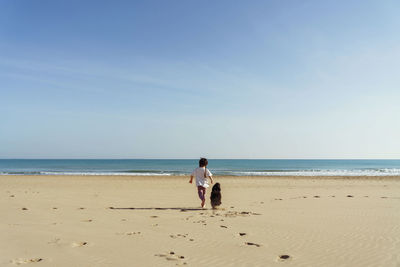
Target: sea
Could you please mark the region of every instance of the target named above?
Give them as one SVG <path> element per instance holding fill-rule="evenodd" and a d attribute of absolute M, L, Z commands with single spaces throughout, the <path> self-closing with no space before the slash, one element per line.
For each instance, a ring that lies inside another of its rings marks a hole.
<path fill-rule="evenodd" d="M 0 159 L 0 175 L 102 175 L 155 176 L 189 175 L 194 168 L 198 166 L 198 159 Z M 209 159 L 208 169 L 215 175 L 222 176 L 340 176 L 400 176 L 400 160 L 351 160 L 297 159 Z"/>

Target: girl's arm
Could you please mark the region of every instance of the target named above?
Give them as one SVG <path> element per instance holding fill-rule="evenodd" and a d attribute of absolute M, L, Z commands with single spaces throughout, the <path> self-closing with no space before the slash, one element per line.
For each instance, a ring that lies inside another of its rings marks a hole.
<path fill-rule="evenodd" d="M 212 176 L 212 174 L 207 168 L 206 170 L 206 176 L 210 178 L 211 185 L 212 184 L 214 183 Z"/>
<path fill-rule="evenodd" d="M 192 183 L 193 178 L 193 174 L 192 176 L 191 174 L 189 183 Z"/>

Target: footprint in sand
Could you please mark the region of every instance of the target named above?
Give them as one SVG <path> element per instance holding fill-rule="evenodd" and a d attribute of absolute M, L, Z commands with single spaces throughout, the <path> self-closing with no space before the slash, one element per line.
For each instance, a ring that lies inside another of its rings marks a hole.
<path fill-rule="evenodd" d="M 17 259 L 10 261 L 14 264 L 21 265 L 19 264 L 35 263 L 43 261 L 43 259 L 41 258 L 34 258 L 30 259 Z"/>
<path fill-rule="evenodd" d="M 351 195 L 347 195 L 348 198 L 353 198 L 355 196 Z"/>
<path fill-rule="evenodd" d="M 228 228 L 228 227 L 224 225 L 220 225 L 221 228 Z"/>
<path fill-rule="evenodd" d="M 82 220 L 82 222 L 92 222 L 94 220 L 90 219 L 86 219 L 88 220 Z"/>
<path fill-rule="evenodd" d="M 123 233 L 116 233 L 116 235 L 139 235 L 142 233 L 140 232 L 127 232 Z"/>
<path fill-rule="evenodd" d="M 257 213 L 245 211 L 239 212 L 233 211 L 229 211 L 224 214 L 225 217 L 235 217 L 242 216 L 246 217 L 252 215 L 262 215 L 259 213 Z"/>
<path fill-rule="evenodd" d="M 87 209 L 83 207 L 80 207 L 77 209 L 82 210 Z"/>
<path fill-rule="evenodd" d="M 56 207 L 51 208 L 55 210 L 59 208 Z"/>
<path fill-rule="evenodd" d="M 72 247 L 82 247 L 88 245 L 88 243 L 86 242 L 74 242 L 73 244 L 72 242 Z"/>
<path fill-rule="evenodd" d="M 258 244 L 251 242 L 245 242 L 246 245 L 259 247 L 262 245 Z"/>
<path fill-rule="evenodd" d="M 181 255 L 177 255 L 174 251 L 169 251 L 171 252 L 167 253 L 156 254 L 153 256 L 162 257 L 169 261 L 180 261 L 184 259 L 185 259 L 185 257 Z M 186 264 L 185 262 L 182 264 Z"/>
<path fill-rule="evenodd" d="M 317 195 L 315 196 L 313 197 L 315 198 L 319 198 L 321 197 Z"/>
<path fill-rule="evenodd" d="M 15 195 L 10 195 L 10 197 L 15 197 Z"/>
<path fill-rule="evenodd" d="M 142 233 L 140 232 L 128 232 L 124 234 L 128 235 L 138 235 Z"/>
<path fill-rule="evenodd" d="M 240 236 L 244 236 L 248 234 L 245 233 L 239 233 Z"/>
<path fill-rule="evenodd" d="M 177 235 L 171 234 L 170 237 L 174 239 L 179 238 L 185 238 L 189 235 L 187 234 L 175 234 Z"/>
<path fill-rule="evenodd" d="M 291 258 L 289 255 L 283 254 L 284 255 L 280 255 L 278 256 L 278 260 L 283 261 L 287 260 Z"/>
<path fill-rule="evenodd" d="M 29 210 L 27 208 L 23 207 L 22 210 Z"/>

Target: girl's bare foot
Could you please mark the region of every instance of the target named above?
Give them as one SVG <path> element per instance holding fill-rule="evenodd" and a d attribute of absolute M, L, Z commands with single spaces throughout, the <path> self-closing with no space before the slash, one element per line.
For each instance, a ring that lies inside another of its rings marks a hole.
<path fill-rule="evenodd" d="M 201 204 L 201 207 L 204 208 L 205 206 L 205 200 L 203 200 Z"/>

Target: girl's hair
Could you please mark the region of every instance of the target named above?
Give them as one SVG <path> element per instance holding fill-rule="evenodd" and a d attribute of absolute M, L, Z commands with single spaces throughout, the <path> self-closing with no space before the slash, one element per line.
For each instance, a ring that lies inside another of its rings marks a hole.
<path fill-rule="evenodd" d="M 199 167 L 206 167 L 208 163 L 208 160 L 205 158 L 200 158 L 199 163 Z"/>
<path fill-rule="evenodd" d="M 204 178 L 207 178 L 207 171 L 206 167 L 208 164 L 208 160 L 205 158 L 200 158 L 199 163 L 199 167 L 205 167 Z"/>

